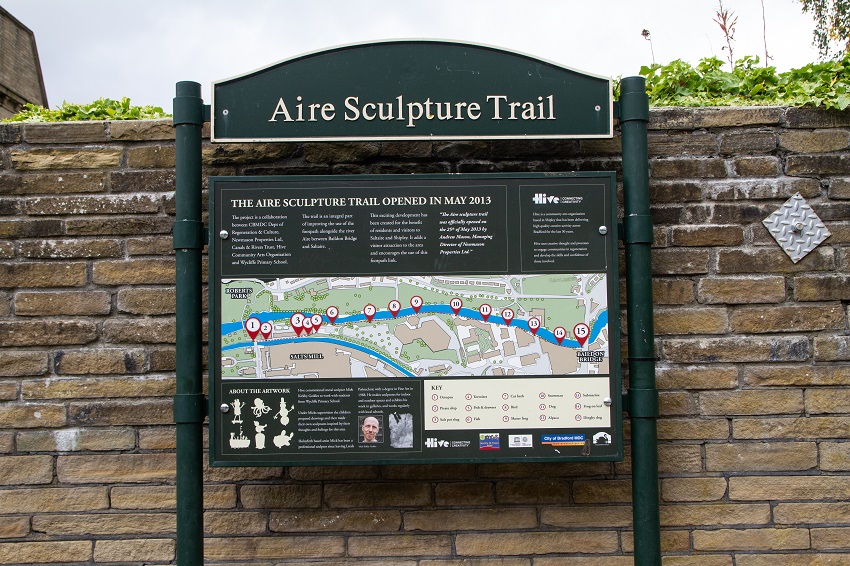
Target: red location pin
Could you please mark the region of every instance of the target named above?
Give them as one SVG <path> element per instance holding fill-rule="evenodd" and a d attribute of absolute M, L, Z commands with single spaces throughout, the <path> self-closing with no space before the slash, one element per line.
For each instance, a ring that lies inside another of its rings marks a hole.
<path fill-rule="evenodd" d="M 528 326 L 533 335 L 537 335 L 536 334 L 541 325 L 540 319 L 536 317 L 532 317 L 532 318 L 528 320 Z"/>
<path fill-rule="evenodd" d="M 459 312 L 462 307 L 463 304 L 461 299 L 456 297 L 452 299 L 451 299 L 449 303 L 450 308 L 452 309 L 456 316 Z"/>
<path fill-rule="evenodd" d="M 397 300 L 391 300 L 388 305 L 388 308 L 394 318 L 397 316 L 401 308 L 401 303 Z"/>
<path fill-rule="evenodd" d="M 305 336 L 306 335 L 310 335 L 313 331 L 313 325 L 311 317 L 309 317 L 305 316 L 302 323 Z"/>
<path fill-rule="evenodd" d="M 255 340 L 257 335 L 260 331 L 262 323 L 258 318 L 254 317 L 249 317 L 245 322 L 245 329 L 251 339 L 251 340 Z"/>
<path fill-rule="evenodd" d="M 514 311 L 509 308 L 502 308 L 501 315 L 506 325 L 510 325 L 514 317 Z"/>
<path fill-rule="evenodd" d="M 567 334 L 566 329 L 560 326 L 553 329 L 553 334 L 560 346 Z"/>
<path fill-rule="evenodd" d="M 273 326 L 271 322 L 263 322 L 260 327 L 260 332 L 265 339 L 269 338 L 273 330 Z"/>
<path fill-rule="evenodd" d="M 492 307 L 488 304 L 482 304 L 479 308 L 479 312 L 485 322 L 487 321 L 489 317 L 492 312 Z"/>
<path fill-rule="evenodd" d="M 576 339 L 579 343 L 582 348 L 585 344 L 590 334 L 590 329 L 587 324 L 583 323 L 579 323 L 574 326 L 573 333 Z"/>
<path fill-rule="evenodd" d="M 313 332 L 316 333 L 318 332 L 323 322 L 322 316 L 318 314 L 313 314 L 310 318 L 312 324 Z"/>
<path fill-rule="evenodd" d="M 423 299 L 419 296 L 413 296 L 410 300 L 410 304 L 412 308 L 413 308 L 415 313 L 418 313 L 420 308 L 423 304 Z"/>
<path fill-rule="evenodd" d="M 363 308 L 363 312 L 369 322 L 371 322 L 376 313 L 376 308 L 373 304 L 368 304 Z"/>
<path fill-rule="evenodd" d="M 335 324 L 335 320 L 336 320 L 339 314 L 339 309 L 335 306 L 329 306 L 326 310 L 326 314 L 331 324 Z"/>
<path fill-rule="evenodd" d="M 290 319 L 290 323 L 297 336 L 301 335 L 303 329 L 303 325 L 305 317 L 302 313 L 294 313 Z"/>

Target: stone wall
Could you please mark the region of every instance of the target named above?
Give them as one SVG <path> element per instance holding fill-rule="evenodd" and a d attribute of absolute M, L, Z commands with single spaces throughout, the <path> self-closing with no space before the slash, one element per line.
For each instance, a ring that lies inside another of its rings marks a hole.
<path fill-rule="evenodd" d="M 651 193 L 656 238 L 653 262 L 661 417 L 659 429 L 664 565 L 733 566 L 850 564 L 850 337 L 847 320 L 850 291 L 850 114 L 786 108 L 653 109 L 650 126 Z M 170 235 L 174 204 L 174 141 L 170 122 L 0 125 L 0 564 L 169 564 L 175 557 L 175 443 L 171 407 L 175 384 L 174 260 Z M 632 548 L 628 449 L 623 463 L 517 464 L 206 469 L 206 563 L 431 566 L 499 564 L 503 566 L 630 566 Z M 227 175 L 619 170 L 619 139 L 601 141 L 356 143 L 204 146 L 205 174 Z M 797 191 L 807 198 L 833 235 L 799 264 L 792 264 L 760 222 Z"/>

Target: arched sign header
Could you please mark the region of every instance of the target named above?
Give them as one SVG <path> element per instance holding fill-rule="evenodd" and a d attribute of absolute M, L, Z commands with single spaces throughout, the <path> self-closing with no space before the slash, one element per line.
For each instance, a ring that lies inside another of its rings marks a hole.
<path fill-rule="evenodd" d="M 545 139 L 613 137 L 612 79 L 584 73 L 539 59 L 493 47 L 429 40 L 400 40 L 340 47 L 304 55 L 234 78 L 213 83 L 212 142 L 355 140 Z"/>

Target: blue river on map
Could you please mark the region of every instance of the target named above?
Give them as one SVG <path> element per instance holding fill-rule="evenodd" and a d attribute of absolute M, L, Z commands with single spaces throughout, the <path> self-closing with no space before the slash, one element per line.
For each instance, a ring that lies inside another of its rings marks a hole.
<path fill-rule="evenodd" d="M 353 348 L 374 356 L 391 365 L 406 375 L 411 376 L 410 372 L 393 361 L 377 352 L 353 343 L 333 338 L 316 336 L 262 341 L 265 346 L 291 343 L 323 341 Z M 401 309 L 395 317 L 388 310 L 376 312 L 372 320 L 389 320 L 395 318 L 433 313 L 440 314 L 455 314 L 448 304 L 438 304 L 436 305 L 422 305 L 418 313 L 412 308 Z M 251 314 L 262 322 L 270 322 L 288 319 L 297 312 L 310 316 L 302 311 L 293 312 L 265 312 Z M 588 343 L 593 343 L 608 323 L 608 311 L 604 310 L 593 323 Z M 362 322 L 368 320 L 364 313 L 347 316 L 341 316 L 336 319 L 334 325 Z M 484 317 L 475 309 L 461 308 L 457 314 L 462 317 L 484 322 Z M 222 323 L 222 336 L 242 330 L 244 326 L 243 322 Z M 535 336 L 556 344 L 557 340 L 549 329 L 540 327 Z M 242 342 L 221 347 L 222 351 L 252 346 L 254 342 Z M 510 325 L 530 332 L 527 321 L 513 319 Z M 491 314 L 485 322 L 503 325 L 507 325 L 502 317 Z M 576 348 L 582 347 L 577 341 L 564 339 L 561 346 Z M 323 325 L 331 322 L 326 315 L 322 315 Z"/>

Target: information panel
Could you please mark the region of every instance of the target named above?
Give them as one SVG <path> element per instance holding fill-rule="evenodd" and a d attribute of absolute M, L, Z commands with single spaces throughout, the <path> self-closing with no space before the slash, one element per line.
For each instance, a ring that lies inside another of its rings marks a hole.
<path fill-rule="evenodd" d="M 613 173 L 565 174 L 535 175 L 390 175 L 347 177 L 211 178 L 210 352 L 211 460 L 214 465 L 271 465 L 596 460 L 614 460 L 622 458 L 615 177 Z"/>

